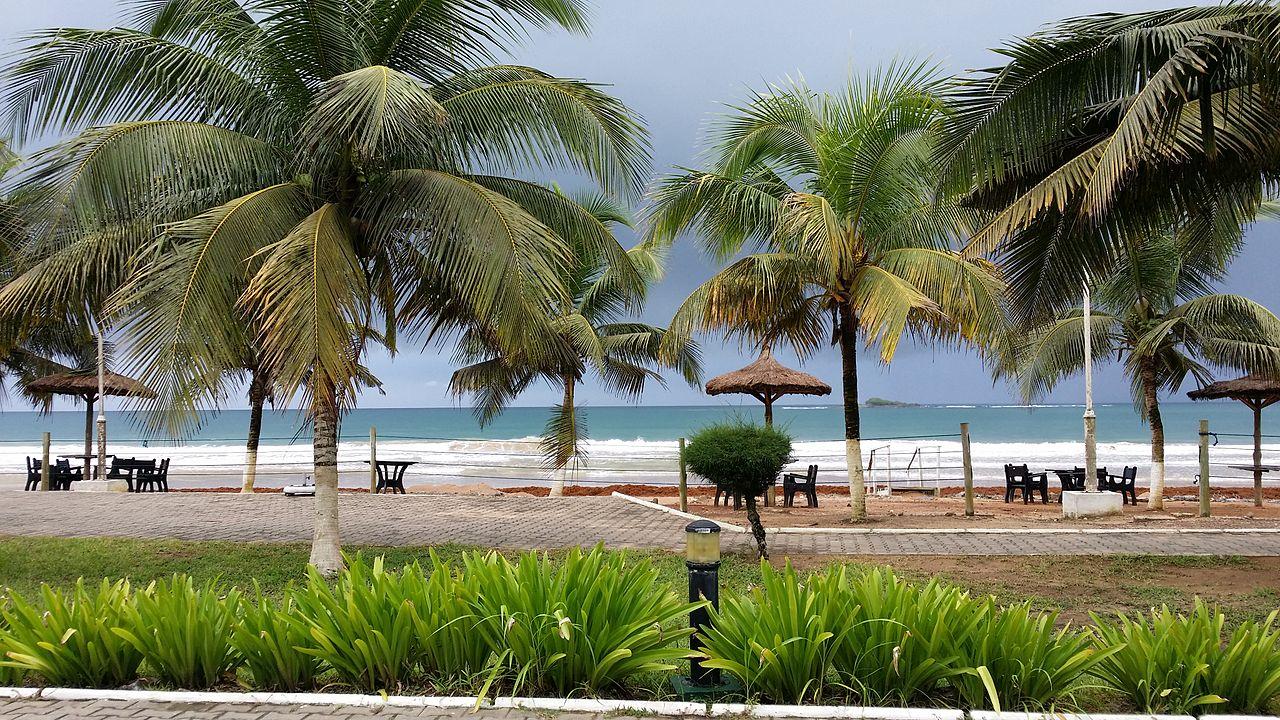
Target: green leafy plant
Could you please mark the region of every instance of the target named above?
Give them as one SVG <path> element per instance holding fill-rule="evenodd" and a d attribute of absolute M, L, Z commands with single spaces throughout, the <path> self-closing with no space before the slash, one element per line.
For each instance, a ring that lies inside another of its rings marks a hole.
<path fill-rule="evenodd" d="M 858 609 L 845 635 L 836 648 L 833 664 L 839 676 L 869 704 L 927 702 L 935 705 L 941 698 L 944 685 L 949 679 L 963 672 L 959 648 L 979 630 L 991 609 L 991 604 L 972 599 L 960 589 L 934 581 L 920 587 L 904 581 L 886 569 L 867 572 L 852 583 L 838 589 L 849 596 L 843 602 Z"/>
<path fill-rule="evenodd" d="M 1176 614 L 1167 607 L 1152 610 L 1150 614 L 1118 615 L 1113 622 L 1096 616 L 1095 645 L 1115 650 L 1092 670 L 1104 684 L 1124 694 L 1139 708 L 1150 713 L 1187 713 L 1208 705 L 1220 705 L 1225 712 L 1262 712 L 1280 691 L 1280 632 L 1274 628 L 1276 612 L 1261 623 L 1243 622 L 1224 643 L 1225 617 L 1198 599 L 1189 615 Z"/>
<path fill-rule="evenodd" d="M 149 668 L 162 682 L 183 688 L 202 689 L 216 685 L 233 673 L 241 660 L 231 641 L 232 631 L 241 603 L 239 590 L 231 589 L 221 596 L 219 587 L 211 580 L 198 588 L 190 576 L 174 575 L 169 579 L 152 582 L 143 592 L 137 593 L 132 604 L 126 607 L 126 623 L 114 631 L 142 653 Z"/>
<path fill-rule="evenodd" d="M 465 574 L 482 589 L 473 598 L 474 613 L 480 621 L 476 628 L 508 671 L 515 688 L 549 689 L 564 694 L 580 689 L 595 691 L 643 672 L 673 670 L 675 661 L 689 654 L 676 644 L 692 633 L 680 624 L 694 606 L 658 585 L 658 571 L 647 561 L 628 563 L 622 556 L 596 547 L 589 552 L 573 549 L 557 567 L 545 556 L 526 552 L 514 563 L 494 553 L 464 556 Z"/>
<path fill-rule="evenodd" d="M 349 566 L 331 586 L 315 568 L 309 569 L 307 585 L 292 593 L 292 601 L 305 621 L 314 644 L 303 650 L 330 665 L 347 684 L 364 691 L 393 691 L 399 688 L 412 672 L 417 643 L 413 601 L 405 593 L 406 583 L 402 576 L 419 572 L 411 565 L 401 574 L 386 571 L 381 557 L 375 558 L 371 566 L 357 556 L 349 561 Z"/>
<path fill-rule="evenodd" d="M 450 565 L 441 561 L 432 550 L 430 573 L 424 573 L 415 565 L 407 568 L 403 579 L 406 595 L 412 599 L 415 611 L 413 616 L 418 664 L 429 677 L 444 681 L 466 680 L 491 667 L 492 650 L 481 633 L 475 632 L 478 621 L 472 606 L 482 587 L 475 577 L 465 573 L 460 574 Z"/>
<path fill-rule="evenodd" d="M 756 506 L 756 497 L 766 491 L 777 479 L 783 468 L 794 459 L 792 455 L 792 438 L 787 433 L 769 426 L 758 426 L 746 422 L 738 421 L 713 424 L 701 429 L 691 437 L 683 452 L 683 459 L 691 471 L 713 483 L 718 488 L 745 499 L 748 518 L 760 557 L 767 558 L 766 537 Z"/>
<path fill-rule="evenodd" d="M 964 672 L 951 679 L 962 701 L 968 707 L 1012 710 L 1021 708 L 1043 709 L 1067 697 L 1073 685 L 1112 650 L 1097 650 L 1091 645 L 1089 635 L 1069 627 L 1055 629 L 1057 614 L 1032 612 L 1029 602 L 998 609 L 988 607 L 982 610 L 982 620 L 974 631 L 959 644 L 960 662 Z"/>
<path fill-rule="evenodd" d="M 117 687 L 135 680 L 143 657 L 142 652 L 117 635 L 119 628 L 127 623 L 132 604 L 129 583 L 123 580 L 111 582 L 104 579 L 93 591 L 80 579 L 70 594 L 45 586 L 41 588 L 42 610 L 16 594 L 11 594 L 9 605 L 0 611 L 5 627 L 0 634 L 0 645 L 5 651 L 4 665 L 15 679 L 28 671 L 36 674 L 48 684 L 75 687 Z"/>
<path fill-rule="evenodd" d="M 843 569 L 802 582 L 789 562 L 780 572 L 761 561 L 761 585 L 746 595 L 729 595 L 723 598 L 720 611 L 711 611 L 711 625 L 701 634 L 706 667 L 717 668 L 740 679 L 750 694 L 759 694 L 770 700 L 793 703 L 822 696 L 835 655 L 849 630 L 848 626 L 857 609 L 845 604 L 847 580 Z"/>
<path fill-rule="evenodd" d="M 299 614 L 292 593 L 292 587 L 287 588 L 284 601 L 277 602 L 263 596 L 261 589 L 255 586 L 255 600 L 242 604 L 240 619 L 235 625 L 231 641 L 248 671 L 254 688 L 268 690 L 297 691 L 311 688 L 321 666 L 320 658 L 306 650 L 315 647 L 309 627 Z"/>

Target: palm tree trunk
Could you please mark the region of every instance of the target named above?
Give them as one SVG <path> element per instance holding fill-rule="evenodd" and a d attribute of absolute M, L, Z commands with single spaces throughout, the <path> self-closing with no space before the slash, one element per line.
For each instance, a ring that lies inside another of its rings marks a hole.
<path fill-rule="evenodd" d="M 845 450 L 850 491 L 850 503 L 853 521 L 865 520 L 867 516 L 865 492 L 865 482 L 862 460 L 860 438 L 860 418 L 857 382 L 857 340 L 858 324 L 852 308 L 842 303 L 839 308 L 839 343 L 841 355 L 845 430 Z"/>
<path fill-rule="evenodd" d="M 247 494 L 253 493 L 256 476 L 257 455 L 259 446 L 263 413 L 267 392 L 265 373 L 253 372 L 249 390 L 250 412 L 251 412 L 246 443 L 245 466 L 243 471 L 241 492 Z"/>
<path fill-rule="evenodd" d="M 1158 510 L 1163 509 L 1163 496 L 1165 484 L 1165 437 L 1163 424 L 1158 402 L 1158 390 L 1154 360 L 1148 358 L 1141 361 L 1139 370 L 1144 402 L 1144 408 L 1151 433 L 1151 463 L 1148 505 L 1149 509 Z"/>
<path fill-rule="evenodd" d="M 557 469 L 549 494 L 554 497 L 563 496 L 566 480 L 570 466 L 576 453 L 576 440 L 574 452 L 568 459 L 563 466 Z M 564 381 L 563 406 L 573 419 L 576 438 L 576 409 L 574 405 L 574 392 L 576 381 L 573 377 L 566 377 Z"/>
<path fill-rule="evenodd" d="M 332 387 L 316 390 L 314 412 L 313 453 L 316 492 L 314 501 L 315 511 L 313 539 L 309 563 L 326 576 L 336 575 L 343 567 L 339 537 L 338 504 L 337 442 L 338 420 L 336 393 Z"/>

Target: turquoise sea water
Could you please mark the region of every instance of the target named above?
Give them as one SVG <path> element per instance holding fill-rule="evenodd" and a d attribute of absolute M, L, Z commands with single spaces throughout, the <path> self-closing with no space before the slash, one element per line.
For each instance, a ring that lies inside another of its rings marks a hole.
<path fill-rule="evenodd" d="M 1041 469 L 1068 467 L 1083 463 L 1081 406 L 926 406 L 863 408 L 863 458 L 873 481 L 957 483 L 960 477 L 959 423 L 971 423 L 973 467 L 979 483 L 1001 483 L 1004 463 L 1025 463 Z M 481 429 L 468 408 L 359 409 L 344 418 L 338 458 L 344 485 L 366 485 L 369 427 L 378 427 L 378 458 L 414 461 L 408 477 L 412 483 L 519 485 L 546 483 L 549 479 L 536 439 L 546 419 L 547 408 L 511 408 L 490 425 Z M 571 483 L 674 483 L 677 476 L 677 440 L 716 420 L 762 417 L 758 403 L 697 406 L 586 406 L 583 411 L 590 434 L 584 466 Z M 230 411 L 208 417 L 198 434 L 181 442 L 143 436 L 125 412 L 109 413 L 108 452 L 124 457 L 170 457 L 178 486 L 235 486 L 243 464 L 248 411 Z M 1207 418 L 1222 443 L 1213 449 L 1213 461 L 1221 467 L 1248 462 L 1252 415 L 1238 402 L 1170 403 L 1163 407 L 1168 438 L 1167 467 L 1171 484 L 1192 482 L 1196 474 L 1198 420 Z M 839 406 L 783 404 L 775 408 L 775 422 L 794 434 L 797 471 L 814 462 L 820 465 L 820 482 L 843 483 L 845 464 L 842 411 Z M 53 433 L 53 454 L 83 453 L 84 414 L 71 411 L 44 416 L 26 412 L 0 412 L 0 473 L 15 483 L 28 456 L 38 456 L 41 431 Z M 260 485 L 280 485 L 301 480 L 311 471 L 310 436 L 298 412 L 272 412 L 266 416 L 258 464 Z M 1149 432 L 1128 403 L 1098 406 L 1098 464 L 1108 466 L 1149 466 Z M 1268 437 L 1264 461 L 1280 458 L 1280 442 Z"/>
<path fill-rule="evenodd" d="M 954 435 L 960 422 L 969 422 L 975 442 L 998 443 L 1043 443 L 1079 441 L 1081 434 L 1081 406 L 923 406 L 862 409 L 863 436 L 870 438 L 901 438 L 920 435 Z M 343 438 L 367 439 L 369 426 L 376 426 L 381 437 L 411 439 L 519 439 L 539 435 L 547 415 L 546 408 L 512 407 L 487 427 L 481 428 L 468 408 L 357 409 L 343 419 Z M 728 418 L 761 418 L 759 404 L 693 406 L 588 406 L 583 409 L 590 436 L 595 440 L 667 441 L 688 435 L 705 424 Z M 1251 415 L 1244 406 L 1234 402 L 1193 403 L 1181 402 L 1162 406 L 1169 443 L 1195 443 L 1199 419 L 1209 419 L 1213 430 L 1225 433 L 1251 433 Z M 0 411 L 0 441 L 8 443 L 39 443 L 40 433 L 49 430 L 57 441 L 73 442 L 84 433 L 84 413 L 73 411 L 57 412 L 44 417 L 32 412 Z M 783 404 L 775 409 L 776 422 L 801 442 L 838 440 L 843 437 L 842 411 L 838 405 L 806 406 Z M 1130 404 L 1109 404 L 1097 406 L 1099 442 L 1145 442 L 1150 435 Z M 190 443 L 236 445 L 244 440 L 248 411 L 232 410 L 209 416 L 200 431 L 186 441 Z M 310 438 L 298 412 L 269 412 L 264 423 L 264 444 L 286 444 Z M 144 437 L 127 413 L 112 413 L 110 437 L 119 441 L 140 442 Z M 1264 413 L 1264 430 L 1279 419 Z M 154 444 L 171 444 L 155 438 Z"/>

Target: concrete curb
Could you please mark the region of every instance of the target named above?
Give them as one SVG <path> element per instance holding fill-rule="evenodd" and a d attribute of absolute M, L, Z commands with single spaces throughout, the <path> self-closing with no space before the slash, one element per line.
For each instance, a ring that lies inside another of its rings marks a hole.
<path fill-rule="evenodd" d="M 808 527 L 765 527 L 766 533 L 772 535 L 788 534 L 801 535 L 943 535 L 951 534 L 982 535 L 1068 534 L 1087 535 L 1123 535 L 1128 534 L 1185 535 L 1280 534 L 1280 527 L 1256 528 L 1153 528 L 1131 527 L 1082 528 L 1076 527 L 1054 528 L 1039 527 L 1035 528 L 830 528 Z M 649 508 L 690 520 L 711 519 L 615 491 L 612 496 Z M 710 520 L 726 531 L 744 533 L 749 532 L 744 527 L 716 520 Z"/>
<path fill-rule="evenodd" d="M 826 718 L 837 720 L 1196 720 L 1190 716 L 1173 715 L 999 712 L 917 708 L 840 706 L 755 705 L 739 703 L 711 703 L 570 698 L 497 697 L 490 702 L 471 697 L 392 696 L 327 693 L 210 692 L 0 687 L 0 700 L 22 699 L 76 701 L 111 700 L 130 702 L 261 704 L 288 706 L 322 706 L 463 709 L 523 709 L 545 713 L 644 714 L 668 717 L 724 717 L 741 716 L 811 720 Z M 1270 716 L 1207 715 L 1199 720 L 1280 720 Z"/>
<path fill-rule="evenodd" d="M 689 520 L 700 520 L 707 519 L 700 516 L 639 498 L 615 491 L 611 496 L 620 498 L 629 502 L 677 516 Z M 711 520 L 725 530 L 732 532 L 745 533 L 746 529 L 740 526 L 720 521 Z"/>

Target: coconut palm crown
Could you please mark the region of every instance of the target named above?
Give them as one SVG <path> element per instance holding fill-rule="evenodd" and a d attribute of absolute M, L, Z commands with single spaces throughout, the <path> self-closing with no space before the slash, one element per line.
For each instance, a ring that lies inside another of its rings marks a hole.
<path fill-rule="evenodd" d="M 1044 322 L 1077 303 L 1083 282 L 1103 276 L 1131 249 L 1126 242 L 1155 226 L 1212 239 L 1219 223 L 1246 224 L 1280 181 L 1280 10 L 1275 3 L 1245 1 L 1126 14 L 1107 13 L 1065 20 L 997 50 L 1008 62 L 962 77 L 947 93 L 955 112 L 949 115 L 938 154 L 947 169 L 948 188 L 963 195 L 967 205 L 990 212 L 967 244 L 971 254 L 994 253 L 1007 274 L 1012 308 L 1020 321 Z"/>
<path fill-rule="evenodd" d="M 815 93 L 801 81 L 770 87 L 713 124 L 709 168 L 685 171 L 664 181 L 653 194 L 649 223 L 653 242 L 669 242 L 686 229 L 696 229 L 706 250 L 717 260 L 729 261 L 745 248 L 758 251 L 735 260 L 690 295 L 670 325 L 673 337 L 696 331 L 723 330 L 756 344 L 790 343 L 803 355 L 816 351 L 829 337 L 840 349 L 842 357 L 846 450 L 854 518 L 865 517 L 857 383 L 858 341 L 878 347 L 881 361 L 890 362 L 902 337 L 909 333 L 927 339 L 992 339 L 999 325 L 1001 284 L 988 264 L 964 260 L 949 248 L 953 239 L 966 235 L 970 220 L 960 207 L 937 197 L 938 178 L 933 160 L 945 108 L 939 96 L 941 86 L 933 69 L 925 63 L 896 63 L 850 83 L 836 94 Z"/>
<path fill-rule="evenodd" d="M 599 249 L 607 240 L 572 237 L 573 262 L 565 267 L 564 281 L 571 301 L 552 306 L 550 322 L 564 350 L 541 361 L 520 355 L 507 355 L 488 338 L 487 327 L 471 328 L 458 345 L 455 360 L 465 365 L 454 373 L 449 386 L 457 395 L 474 394 L 476 415 L 484 425 L 539 378 L 562 393 L 562 401 L 553 407 L 541 443 L 547 467 L 557 474 L 551 494 L 561 494 L 567 473 L 586 458 L 581 444 L 588 432 L 575 399 L 576 388 L 588 374 L 594 375 L 608 391 L 630 401 L 638 398 L 648 382 L 664 382 L 658 369 L 675 369 L 691 386 L 700 383 L 699 347 L 688 337 L 668 339 L 666 329 L 626 319 L 642 308 L 648 283 L 661 277 L 662 255 L 644 243 L 624 252 L 620 246 L 602 254 Z M 613 237 L 612 228 L 633 224 L 625 208 L 603 194 L 577 196 L 574 201 L 598 219 L 597 232 Z"/>
<path fill-rule="evenodd" d="M 557 26 L 581 33 L 587 24 L 579 0 L 140 0 L 131 4 L 128 26 L 106 30 L 58 29 L 35 35 L 7 71 L 3 107 L 16 137 L 76 131 L 76 136 L 36 155 L 20 177 L 31 196 L 24 209 L 32 230 L 23 271 L 0 294 L 0 312 L 9 315 L 37 305 L 86 304 L 122 328 L 140 379 L 155 388 L 199 389 L 241 363 L 247 346 L 283 397 L 301 396 L 314 421 L 318 532 L 311 560 L 326 571 L 339 567 L 336 513 L 336 437 L 340 405 L 354 402 L 361 379 L 360 361 L 371 340 L 395 348 L 398 335 L 427 339 L 458 317 L 477 318 L 490 327 L 494 341 L 534 356 L 559 349 L 549 338 L 546 303 L 569 301 L 561 272 L 572 256 L 566 239 L 595 220 L 569 200 L 539 185 L 509 177 L 510 172 L 562 169 L 583 173 L 610 191 L 635 196 L 647 168 L 647 140 L 635 116 L 596 86 L 520 66 L 492 64 L 529 27 Z"/>

